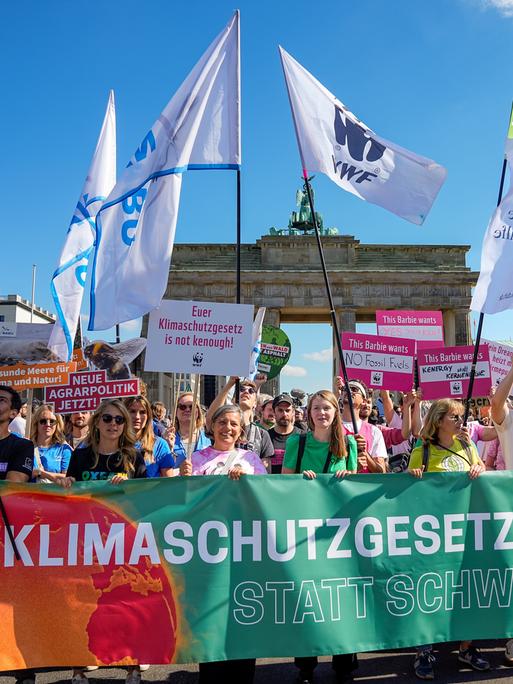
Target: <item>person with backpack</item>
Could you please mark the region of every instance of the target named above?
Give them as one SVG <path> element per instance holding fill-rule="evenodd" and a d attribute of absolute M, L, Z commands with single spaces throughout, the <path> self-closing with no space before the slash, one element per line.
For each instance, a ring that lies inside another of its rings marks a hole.
<path fill-rule="evenodd" d="M 409 471 L 415 478 L 422 478 L 423 472 L 467 472 L 471 479 L 475 479 L 485 470 L 485 466 L 479 456 L 475 445 L 464 437 L 465 433 L 461 431 L 464 409 L 461 403 L 452 399 L 440 399 L 431 404 L 420 433 L 422 444 L 414 448 L 410 458 Z M 434 679 L 433 664 L 435 660 L 431 645 L 418 646 L 414 664 L 415 675 L 420 679 Z M 490 670 L 490 663 L 482 657 L 471 641 L 461 641 L 457 660 L 478 671 Z"/>
<path fill-rule="evenodd" d="M 353 436 L 345 436 L 336 396 L 330 390 L 320 390 L 311 396 L 308 405 L 308 422 L 309 432 L 305 434 L 292 434 L 287 438 L 283 461 L 282 474 L 302 474 L 309 479 L 315 479 L 318 473 L 331 473 L 338 477 L 342 477 L 347 473 L 357 473 L 357 445 Z M 340 682 L 357 666 L 355 653 L 333 655 L 332 666 Z M 313 656 L 295 657 L 295 663 L 299 670 L 299 681 L 312 683 L 314 670 L 317 664 L 317 657 Z"/>

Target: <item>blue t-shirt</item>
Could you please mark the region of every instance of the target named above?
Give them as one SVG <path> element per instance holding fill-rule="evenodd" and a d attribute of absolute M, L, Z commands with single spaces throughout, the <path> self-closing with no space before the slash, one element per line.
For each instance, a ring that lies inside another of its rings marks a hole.
<path fill-rule="evenodd" d="M 175 469 L 186 459 L 186 450 L 179 433 L 176 433 L 174 448 L 173 452 L 175 460 Z M 212 446 L 212 441 L 205 434 L 204 430 L 202 428 L 199 432 L 197 440 L 191 452 L 191 454 L 204 448 Z"/>
<path fill-rule="evenodd" d="M 175 462 L 167 442 L 161 437 L 155 437 L 155 440 L 153 450 L 154 462 L 148 462 L 145 458 L 146 471 L 146 475 L 148 478 L 159 477 L 161 469 L 175 468 Z M 141 448 L 140 441 L 135 444 L 136 450 Z"/>
<path fill-rule="evenodd" d="M 39 457 L 42 466 L 45 471 L 53 473 L 66 473 L 69 463 L 71 457 L 72 449 L 66 442 L 62 444 L 54 444 L 49 447 L 36 447 L 39 453 Z M 37 451 L 35 453 L 34 467 L 37 467 Z"/>

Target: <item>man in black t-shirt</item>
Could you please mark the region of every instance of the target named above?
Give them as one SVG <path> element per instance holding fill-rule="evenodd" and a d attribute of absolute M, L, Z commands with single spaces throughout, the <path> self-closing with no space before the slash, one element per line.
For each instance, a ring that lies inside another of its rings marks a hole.
<path fill-rule="evenodd" d="M 292 434 L 300 434 L 304 431 L 294 425 L 295 419 L 295 410 L 293 398 L 287 394 L 279 394 L 273 401 L 273 408 L 275 416 L 275 426 L 268 431 L 268 434 L 274 447 L 274 455 L 271 460 L 271 472 L 274 474 L 281 472 L 287 438 Z"/>
<path fill-rule="evenodd" d="M 17 416 L 22 405 L 21 399 L 18 393 L 10 387 L 5 385 L 0 385 L 0 480 L 23 483 L 30 481 L 34 465 L 34 447 L 32 442 L 9 432 L 9 423 Z"/>

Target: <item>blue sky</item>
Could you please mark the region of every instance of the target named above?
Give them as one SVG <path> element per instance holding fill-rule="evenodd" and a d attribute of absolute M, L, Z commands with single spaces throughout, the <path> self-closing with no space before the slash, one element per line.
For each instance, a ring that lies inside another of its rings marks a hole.
<path fill-rule="evenodd" d="M 391 0 L 281 1 L 241 2 L 243 165 L 242 173 L 243 241 L 252 242 L 274 226 L 286 226 L 299 184 L 300 165 L 277 49 L 279 42 L 372 129 L 384 137 L 439 162 L 448 169 L 448 178 L 423 227 L 418 227 L 346 193 L 320 175 L 315 180 L 317 208 L 324 216 L 325 223 L 364 242 L 470 244 L 469 265 L 478 270 L 482 237 L 496 199 L 505 136 L 513 92 L 513 0 Z M 2 158 L 0 168 L 3 250 L 0 291 L 30 297 L 32 263 L 38 264 L 36 303 L 52 310 L 49 282 L 91 159 L 110 88 L 115 89 L 117 113 L 118 168 L 120 172 L 151 125 L 204 50 L 229 19 L 234 8 L 233 2 L 126 0 L 80 3 L 55 0 L 19 2 L 3 4 L 0 40 L 3 67 Z M 229 172 L 190 173 L 184 180 L 176 242 L 231 242 L 235 235 L 235 175 Z M 288 326 L 294 350 L 289 366 L 299 374 L 283 377 L 282 387 L 300 386 L 309 389 L 329 384 L 331 363 L 303 356 L 328 349 L 332 342 L 328 326 Z M 506 340 L 513 336 L 513 316 L 509 313 L 485 317 L 484 337 Z M 132 335 L 135 326 L 126 325 L 123 334 Z"/>

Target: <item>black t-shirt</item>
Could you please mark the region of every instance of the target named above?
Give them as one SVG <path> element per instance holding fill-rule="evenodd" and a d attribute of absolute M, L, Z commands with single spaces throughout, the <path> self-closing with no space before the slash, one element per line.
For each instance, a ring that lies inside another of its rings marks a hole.
<path fill-rule="evenodd" d="M 75 449 L 72 454 L 66 476 L 75 478 L 76 481 L 94 481 L 111 479 L 114 474 L 125 474 L 129 477 L 138 478 L 146 478 L 146 468 L 143 457 L 139 451 L 136 451 L 135 470 L 128 473 L 123 468 L 120 452 L 107 455 L 99 453 L 98 464 L 93 468 L 95 457 L 92 447 L 88 446 L 87 447 Z"/>
<path fill-rule="evenodd" d="M 271 472 L 274 474 L 281 472 L 286 443 L 289 436 L 293 434 L 302 434 L 304 431 L 299 428 L 294 426 L 291 432 L 287 434 L 277 433 L 274 427 L 269 430 L 268 433 L 274 448 L 274 455 L 271 460 Z"/>
<path fill-rule="evenodd" d="M 29 482 L 32 478 L 32 473 L 34 465 L 34 446 L 31 441 L 20 437 L 14 434 L 11 434 L 5 438 L 0 440 L 0 480 L 5 480 L 8 471 L 12 471 L 19 472 L 27 475 Z"/>

